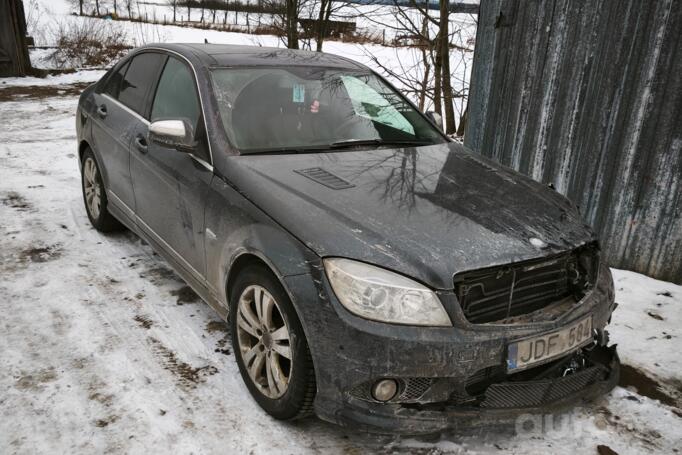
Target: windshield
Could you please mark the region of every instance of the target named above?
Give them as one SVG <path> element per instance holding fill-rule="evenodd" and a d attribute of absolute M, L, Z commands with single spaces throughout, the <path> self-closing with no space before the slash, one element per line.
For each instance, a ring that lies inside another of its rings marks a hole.
<path fill-rule="evenodd" d="M 372 73 L 314 67 L 263 67 L 259 68 L 222 68 L 212 70 L 213 89 L 217 98 L 224 129 L 232 144 L 243 153 L 256 152 L 335 148 L 358 145 L 421 145 L 445 142 L 441 134 L 400 95 Z"/>

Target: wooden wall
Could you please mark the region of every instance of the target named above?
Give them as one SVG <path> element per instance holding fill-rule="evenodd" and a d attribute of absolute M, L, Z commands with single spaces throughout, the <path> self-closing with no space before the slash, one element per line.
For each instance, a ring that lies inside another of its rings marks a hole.
<path fill-rule="evenodd" d="M 26 42 L 26 28 L 23 4 L 21 0 L 0 0 L 0 77 L 15 76 L 24 76 L 30 71 L 31 67 Z"/>

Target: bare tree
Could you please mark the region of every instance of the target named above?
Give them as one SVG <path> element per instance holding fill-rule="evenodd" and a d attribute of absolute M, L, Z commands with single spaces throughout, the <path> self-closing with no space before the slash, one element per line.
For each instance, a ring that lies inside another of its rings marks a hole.
<path fill-rule="evenodd" d="M 321 53 L 322 49 L 324 40 L 325 39 L 332 11 L 333 0 L 319 0 L 319 12 L 316 27 L 316 51 Z"/>
<path fill-rule="evenodd" d="M 316 51 L 321 52 L 323 47 L 323 44 L 330 30 L 330 24 L 331 18 L 335 16 L 340 11 L 351 3 L 347 1 L 327 0 L 313 0 L 314 4 L 310 5 L 312 9 L 318 8 L 317 22 L 315 28 Z"/>
<path fill-rule="evenodd" d="M 81 17 L 84 13 L 84 0 L 71 0 L 70 2 L 74 7 L 78 6 L 79 11 L 79 15 L 81 15 Z M 29 10 L 30 12 L 30 8 L 26 8 Z"/>
<path fill-rule="evenodd" d="M 284 21 L 286 33 L 286 44 L 289 49 L 299 49 L 299 44 L 298 21 L 300 10 L 301 0 L 285 0 L 286 4 Z"/>
<path fill-rule="evenodd" d="M 125 54 L 131 46 L 127 45 L 129 37 L 125 29 L 113 23 L 102 24 L 98 21 L 79 21 L 68 17 L 54 24 L 52 34 L 55 40 L 55 49 L 50 56 L 53 65 L 60 68 L 102 67 L 107 66 Z"/>
<path fill-rule="evenodd" d="M 266 9 L 273 12 L 273 25 L 278 31 L 281 39 L 285 46 L 291 49 L 299 49 L 301 44 L 298 27 L 299 25 L 299 18 L 303 9 L 310 0 L 262 0 L 261 5 Z"/>
<path fill-rule="evenodd" d="M 47 40 L 50 36 L 49 32 L 44 25 L 43 18 L 46 13 L 39 0 L 28 0 L 25 6 L 25 17 L 27 36 L 31 36 L 34 40 L 35 45 L 43 46 L 53 44 L 51 40 Z"/>
<path fill-rule="evenodd" d="M 174 23 L 176 22 L 176 18 L 178 2 L 177 0 L 168 0 L 169 3 L 172 8 L 173 16 L 172 22 Z"/>
<path fill-rule="evenodd" d="M 455 62 L 456 73 L 466 73 L 468 60 L 474 51 L 463 42 L 462 25 L 455 23 L 456 27 L 451 30 L 451 15 L 447 0 L 440 0 L 438 11 L 430 10 L 425 0 L 411 0 L 409 5 L 392 4 L 392 13 L 388 21 L 385 6 L 378 9 L 376 15 L 365 13 L 366 17 L 392 32 L 397 64 L 389 65 L 370 55 L 373 61 L 387 76 L 398 82 L 402 90 L 413 98 L 422 110 L 432 107 L 434 111 L 444 115 L 446 133 L 455 134 L 462 130 L 466 117 L 465 101 L 468 94 L 468 82 L 462 77 L 457 78 L 462 88 L 456 91 L 453 86 L 453 71 L 452 62 Z M 413 52 L 412 64 L 403 62 L 398 53 Z M 455 111 L 455 104 L 462 106 L 459 110 L 459 129 Z"/>
<path fill-rule="evenodd" d="M 124 1 L 124 5 L 126 9 L 128 16 L 129 19 L 133 18 L 132 17 L 132 6 L 133 0 L 122 0 Z"/>
<path fill-rule="evenodd" d="M 451 81 L 450 60 L 449 7 L 448 9 L 449 4 L 448 0 L 440 0 L 439 41 L 440 59 L 442 62 L 442 90 L 445 115 L 446 134 L 455 134 L 456 128 L 453 105 L 453 93 Z"/>

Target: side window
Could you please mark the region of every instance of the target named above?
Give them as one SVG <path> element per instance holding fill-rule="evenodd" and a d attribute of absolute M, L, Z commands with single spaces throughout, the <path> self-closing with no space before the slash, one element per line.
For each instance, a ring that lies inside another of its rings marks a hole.
<path fill-rule="evenodd" d="M 159 82 L 153 104 L 151 115 L 151 120 L 166 119 L 176 119 L 185 118 L 189 120 L 196 130 L 200 112 L 200 106 L 195 83 L 194 78 L 187 65 L 172 57 L 169 57 L 162 74 Z"/>
<path fill-rule="evenodd" d="M 129 66 L 121 83 L 118 97 L 119 101 L 141 115 L 145 116 L 145 100 L 150 87 L 154 85 L 159 69 L 166 57 L 162 54 L 146 52 L 138 55 L 133 58 Z"/>
<path fill-rule="evenodd" d="M 110 76 L 106 83 L 102 92 L 110 96 L 115 99 L 118 97 L 120 86 L 123 79 L 125 73 L 129 65 L 129 62 L 127 62 L 119 68 L 115 73 Z"/>

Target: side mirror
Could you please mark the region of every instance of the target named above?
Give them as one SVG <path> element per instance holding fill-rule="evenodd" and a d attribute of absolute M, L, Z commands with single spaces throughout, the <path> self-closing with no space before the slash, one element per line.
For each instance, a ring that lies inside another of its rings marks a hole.
<path fill-rule="evenodd" d="M 196 146 L 193 128 L 187 120 L 158 120 L 151 123 L 149 127 L 149 140 L 164 147 L 173 148 L 182 152 L 192 152 Z"/>
<path fill-rule="evenodd" d="M 443 131 L 443 123 L 442 116 L 440 113 L 433 111 L 429 111 L 427 112 L 426 113 L 427 117 L 442 131 Z"/>

